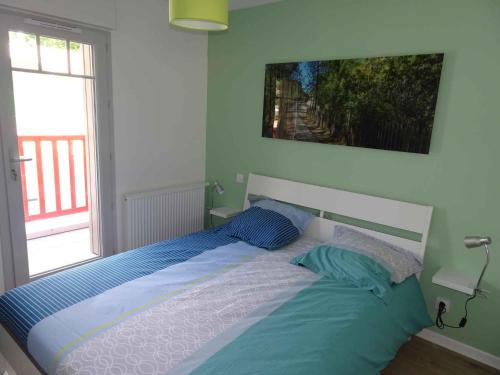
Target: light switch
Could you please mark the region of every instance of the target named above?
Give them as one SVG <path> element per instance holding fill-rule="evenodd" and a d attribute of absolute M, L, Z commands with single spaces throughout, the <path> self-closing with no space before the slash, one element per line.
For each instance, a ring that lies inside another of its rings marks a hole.
<path fill-rule="evenodd" d="M 244 174 L 238 173 L 236 176 L 236 182 L 242 184 L 246 183 L 245 182 L 245 178 Z"/>

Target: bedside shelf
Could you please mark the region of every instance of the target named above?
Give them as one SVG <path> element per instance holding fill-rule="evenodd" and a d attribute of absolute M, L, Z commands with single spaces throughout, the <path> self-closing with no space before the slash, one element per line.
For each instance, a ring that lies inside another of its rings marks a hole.
<path fill-rule="evenodd" d="M 453 269 L 449 267 L 443 267 L 434 275 L 432 279 L 432 283 L 452 289 L 466 294 L 472 296 L 477 285 L 478 279 L 470 276 L 462 272 Z"/>
<path fill-rule="evenodd" d="M 229 207 L 217 207 L 219 208 L 214 208 L 209 211 L 210 215 L 216 216 L 221 218 L 228 219 L 235 216 L 241 212 L 242 211 Z"/>

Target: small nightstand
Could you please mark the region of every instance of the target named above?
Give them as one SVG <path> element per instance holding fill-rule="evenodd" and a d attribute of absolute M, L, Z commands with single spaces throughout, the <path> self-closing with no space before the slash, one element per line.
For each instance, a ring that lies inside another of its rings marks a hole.
<path fill-rule="evenodd" d="M 213 208 L 209 211 L 210 215 L 218 217 L 225 219 L 228 219 L 235 216 L 241 212 L 241 210 L 239 210 L 229 207 L 216 207 L 218 208 Z"/>
<path fill-rule="evenodd" d="M 478 279 L 477 277 L 475 278 L 464 273 L 453 269 L 449 267 L 443 267 L 433 276 L 432 281 L 435 284 L 449 288 L 466 294 L 472 296 L 476 287 L 477 287 Z"/>

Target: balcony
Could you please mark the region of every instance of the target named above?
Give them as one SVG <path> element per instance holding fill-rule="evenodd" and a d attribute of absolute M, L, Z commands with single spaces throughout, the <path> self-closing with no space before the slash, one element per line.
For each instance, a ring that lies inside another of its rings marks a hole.
<path fill-rule="evenodd" d="M 18 136 L 19 154 L 32 160 L 21 165 L 21 178 L 30 275 L 34 275 L 90 259 L 98 256 L 92 251 L 91 241 L 87 171 L 86 140 L 84 135 L 37 136 Z"/>

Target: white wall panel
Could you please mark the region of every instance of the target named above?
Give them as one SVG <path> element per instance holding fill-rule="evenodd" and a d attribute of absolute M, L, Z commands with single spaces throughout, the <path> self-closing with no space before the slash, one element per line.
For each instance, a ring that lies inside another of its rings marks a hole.
<path fill-rule="evenodd" d="M 116 0 L 0 0 L 0 5 L 60 18 L 77 21 L 81 23 L 87 24 L 109 29 L 114 29 L 116 25 Z"/>
<path fill-rule="evenodd" d="M 203 181 L 205 177 L 205 147 L 207 80 L 207 34 L 183 31 L 171 28 L 168 23 L 168 3 L 163 0 L 118 0 L 117 5 L 117 28 L 112 33 L 112 52 L 116 180 L 118 236 L 118 249 L 126 249 L 121 199 L 125 193 L 157 189 L 162 187 Z"/>

